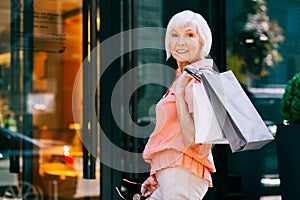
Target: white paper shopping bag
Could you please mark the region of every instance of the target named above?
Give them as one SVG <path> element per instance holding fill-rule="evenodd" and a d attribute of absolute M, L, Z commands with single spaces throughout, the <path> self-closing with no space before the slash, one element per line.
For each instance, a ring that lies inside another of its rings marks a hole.
<path fill-rule="evenodd" d="M 207 70 L 202 70 L 202 73 L 200 74 L 202 82 L 209 94 L 212 94 L 213 98 L 219 99 L 217 104 L 212 104 L 213 106 L 222 104 L 222 105 L 226 111 L 225 120 L 222 127 L 223 132 L 230 144 L 232 152 L 259 149 L 273 140 L 274 138 L 261 117 L 249 98 L 239 83 L 232 71 L 228 71 L 221 73 L 216 72 L 212 73 Z M 220 115 L 221 117 L 224 115 Z"/>
<path fill-rule="evenodd" d="M 210 99 L 202 83 L 194 83 L 193 86 L 193 92 L 194 112 L 194 116 L 195 132 L 196 130 L 195 137 L 195 143 L 218 144 L 228 144 L 228 142 L 224 135 L 222 131 L 222 124 L 221 126 L 217 119 L 216 114 L 211 104 L 211 103 Z"/>

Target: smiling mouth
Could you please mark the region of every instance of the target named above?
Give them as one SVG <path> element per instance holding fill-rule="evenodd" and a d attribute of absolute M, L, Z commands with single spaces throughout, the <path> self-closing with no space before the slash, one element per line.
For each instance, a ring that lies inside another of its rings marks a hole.
<path fill-rule="evenodd" d="M 188 51 L 189 50 L 179 49 L 175 51 L 180 54 L 183 53 L 187 53 Z"/>

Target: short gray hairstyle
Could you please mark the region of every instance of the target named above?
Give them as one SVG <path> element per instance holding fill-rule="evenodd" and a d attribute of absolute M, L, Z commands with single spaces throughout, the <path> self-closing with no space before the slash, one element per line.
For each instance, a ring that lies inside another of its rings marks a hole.
<path fill-rule="evenodd" d="M 170 20 L 167 26 L 167 29 L 165 39 L 165 45 L 167 60 L 170 58 L 171 54 L 169 46 L 171 34 L 172 29 L 177 26 L 183 24 L 190 23 L 194 26 L 195 26 L 197 31 L 198 31 L 200 37 L 203 41 L 203 46 L 200 53 L 200 59 L 202 59 L 209 55 L 212 43 L 212 35 L 211 30 L 207 23 L 207 22 L 200 14 L 196 13 L 193 12 L 189 10 L 185 10 L 174 15 Z"/>

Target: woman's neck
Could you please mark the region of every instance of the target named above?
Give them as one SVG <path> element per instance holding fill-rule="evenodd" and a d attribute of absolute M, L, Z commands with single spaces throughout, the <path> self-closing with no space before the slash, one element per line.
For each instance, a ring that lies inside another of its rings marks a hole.
<path fill-rule="evenodd" d="M 188 62 L 178 62 L 177 60 L 177 64 L 179 72 L 181 72 L 181 74 L 184 70 L 184 69 L 186 66 L 192 64 Z M 197 62 L 202 60 L 203 59 L 198 59 L 200 60 L 197 60 L 194 62 L 193 63 Z"/>
<path fill-rule="evenodd" d="M 178 67 L 179 71 L 179 72 L 183 72 L 183 71 L 185 67 L 186 66 L 190 64 L 191 63 L 185 62 L 177 62 Z"/>

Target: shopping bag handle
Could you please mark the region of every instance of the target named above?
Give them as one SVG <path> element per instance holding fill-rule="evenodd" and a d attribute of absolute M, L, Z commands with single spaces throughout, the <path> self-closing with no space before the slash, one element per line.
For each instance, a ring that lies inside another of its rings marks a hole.
<path fill-rule="evenodd" d="M 206 67 L 204 68 L 200 68 L 196 70 L 198 70 L 200 74 L 204 72 L 200 72 L 203 71 L 209 71 L 215 73 L 213 74 L 218 74 L 220 73 L 216 71 L 211 68 Z"/>
<path fill-rule="evenodd" d="M 186 67 L 183 69 L 198 81 L 201 82 L 201 77 L 199 75 L 199 71 L 198 70 L 191 67 Z"/>
<path fill-rule="evenodd" d="M 183 69 L 186 71 L 197 80 L 200 82 L 201 82 L 201 79 L 200 74 L 203 74 L 203 71 L 209 71 L 215 74 L 219 74 L 220 73 L 212 69 L 207 67 L 203 68 L 196 69 L 191 67 L 188 67 L 188 66 Z"/>

